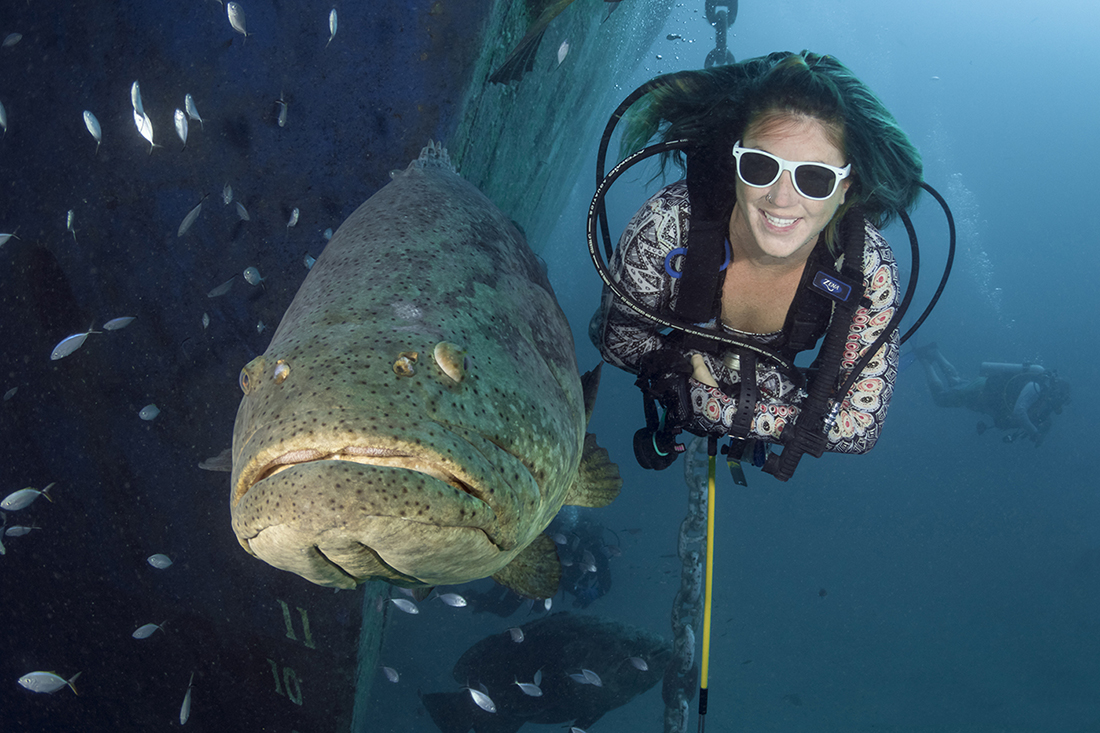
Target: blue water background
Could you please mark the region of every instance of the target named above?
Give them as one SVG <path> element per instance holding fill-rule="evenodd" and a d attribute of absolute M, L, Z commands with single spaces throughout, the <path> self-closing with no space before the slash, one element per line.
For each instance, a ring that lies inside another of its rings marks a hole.
<path fill-rule="evenodd" d="M 1092 187 L 1100 159 L 1095 133 L 1100 96 L 1093 55 L 1100 42 L 1100 8 L 1086 2 L 1024 3 L 746 2 L 731 33 L 730 48 L 741 59 L 781 49 L 834 53 L 877 91 L 925 155 L 926 178 L 951 201 L 959 229 L 959 253 L 948 291 L 913 343 L 935 342 L 965 375 L 984 361 L 1039 361 L 1073 382 L 1074 398 L 1042 448 L 1003 444 L 995 433 L 975 434 L 976 414 L 935 408 L 916 366 L 902 373 L 883 438 L 871 454 L 807 459 L 787 485 L 753 472 L 746 490 L 719 473 L 709 731 L 1100 731 L 1100 513 L 1090 432 L 1096 365 L 1092 319 L 1100 310 L 1090 275 L 1097 269 Z M 328 6 L 249 6 L 250 39 L 233 45 L 223 16 L 197 3 L 189 34 L 151 33 L 162 17 L 146 6 L 122 7 L 119 15 L 131 30 L 115 37 L 128 52 L 109 76 L 70 45 L 56 50 L 73 57 L 65 83 L 77 113 L 35 121 L 64 146 L 60 158 L 84 161 L 93 144 L 79 124 L 80 109 L 95 108 L 108 135 L 100 154 L 136 167 L 146 150 L 119 142 L 132 132 L 125 102 L 130 81 L 140 78 L 148 106 L 159 109 L 157 140 L 177 145 L 164 112 L 195 92 L 201 112 L 222 119 L 208 136 L 192 128 L 190 148 L 205 154 L 183 177 L 169 178 L 152 165 L 131 190 L 110 190 L 110 197 L 141 208 L 142 226 L 158 221 L 164 238 L 110 241 L 134 270 L 91 272 L 102 284 L 62 299 L 50 325 L 27 336 L 38 359 L 88 311 L 101 314 L 170 301 L 175 309 L 122 332 L 131 368 L 98 382 L 77 361 L 57 367 L 70 384 L 55 402 L 24 386 L 16 399 L 32 396 L 38 426 L 60 461 L 92 460 L 68 442 L 73 410 L 108 400 L 130 415 L 148 401 L 160 402 L 166 419 L 109 446 L 141 468 L 125 480 L 127 501 L 91 485 L 90 505 L 107 495 L 112 510 L 148 512 L 161 544 L 180 549 L 218 546 L 226 558 L 203 570 L 212 581 L 176 603 L 216 602 L 219 579 L 268 577 L 235 546 L 225 513 L 211 513 L 203 535 L 185 535 L 170 519 L 187 497 L 128 489 L 158 486 L 156 469 L 141 458 L 157 452 L 189 465 L 223 448 L 237 400 L 218 391 L 270 338 L 254 330 L 258 318 L 273 326 L 303 276 L 301 253 L 319 254 L 322 229 L 337 225 L 429 136 L 454 129 L 445 110 L 439 124 L 404 130 L 401 113 L 421 103 L 455 108 L 460 99 L 407 97 L 408 88 L 372 88 L 372 62 L 405 52 L 385 45 L 396 30 L 364 13 L 370 44 L 339 62 L 360 69 L 363 92 L 319 94 L 327 78 L 316 37 L 303 42 L 292 21 L 317 25 Z M 629 439 L 643 421 L 632 377 L 607 368 L 592 429 L 624 470 L 624 495 L 607 509 L 584 512 L 620 533 L 624 554 L 613 562 L 614 587 L 588 610 L 666 632 L 677 579 L 676 534 L 687 496 L 678 466 L 656 475 L 634 466 Z M 88 565 L 85 586 L 108 586 L 119 604 L 91 608 L 49 563 L 36 584 L 0 600 L 20 621 L 49 600 L 36 629 L 54 637 L 24 635 L 3 668 L 58 658 L 64 648 L 93 649 L 122 680 L 131 673 L 124 631 L 115 647 L 106 627 L 161 620 L 136 600 L 147 588 L 136 567 L 96 563 L 127 539 L 79 523 L 70 554 Z M 383 662 L 402 670 L 402 684 L 377 690 L 371 731 L 433 730 L 416 692 L 459 689 L 449 674 L 456 657 L 475 640 L 523 621 L 469 614 L 434 601 L 415 617 L 392 614 Z M 601 286 L 587 258 L 582 227 L 594 181 L 586 168 L 554 232 L 532 232 L 573 328 L 582 369 L 599 360 L 585 332 Z M 698 1 L 678 6 L 666 27 L 686 40 L 658 42 L 644 68 L 619 72 L 621 97 L 654 74 L 700 66 L 714 39 Z M 71 191 L 79 231 L 111 218 L 111 209 L 78 206 L 103 194 L 88 162 L 73 170 L 27 168 L 4 185 Z M 231 78 L 215 78 L 201 94 L 195 84 L 212 70 L 186 67 L 200 32 L 213 35 L 263 87 L 242 98 Z M 932 289 L 946 247 L 942 215 L 927 202 L 915 216 L 922 243 L 921 305 Z M 662 702 L 656 689 L 595 725 L 595 730 L 659 730 Z M 352 119 L 402 143 L 388 161 L 343 157 Z M 284 166 L 252 170 L 238 143 L 247 138 L 256 159 L 277 156 L 276 142 L 320 158 L 316 177 L 298 178 Z M 268 293 L 209 303 L 204 292 L 251 263 L 271 278 Z M 646 172 L 612 192 L 612 229 L 618 231 L 648 193 Z M 221 421 L 193 443 L 179 443 L 171 420 L 200 403 Z M 262 236 L 243 234 L 216 196 L 228 178 L 244 199 Z M 88 719 L 102 697 L 31 699 L 68 720 Z M 176 247 L 175 225 L 204 192 L 213 193 L 189 247 Z M 50 465 L 33 475 L 10 444 L 8 486 L 46 482 Z M 64 207 L 23 217 L 64 242 Z M 244 711 L 282 703 L 269 690 L 244 686 L 239 699 Z M 180 333 L 203 337 L 196 317 L 207 307 L 214 322 L 210 346 L 180 346 Z M 20 350 L 8 363 L 8 378 L 47 378 Z M 274 102 L 285 81 L 291 104 L 287 129 L 276 128 Z M 288 246 L 275 246 L 293 204 L 304 214 Z M 177 667 L 163 720 L 173 721 L 186 673 Z M 66 270 L 88 269 L 80 248 L 57 248 Z M 95 636 L 67 635 L 68 619 L 91 617 Z M 210 391 L 163 398 L 167 383 L 185 382 Z M 248 64 L 252 43 L 286 71 Z M 14 135 L 29 123 L 5 95 Z M 354 29 L 359 9 L 340 7 L 342 28 Z M 212 725 L 197 694 L 192 726 Z M 907 270 L 901 229 L 888 234 Z M 196 481 L 196 491 L 225 492 L 221 483 Z M 424 8 L 394 2 L 394 18 Z M 90 548 L 79 544 L 85 530 L 99 532 Z M 193 644 L 187 654 L 200 661 L 208 649 Z M 242 130 L 235 120 L 265 120 Z"/>

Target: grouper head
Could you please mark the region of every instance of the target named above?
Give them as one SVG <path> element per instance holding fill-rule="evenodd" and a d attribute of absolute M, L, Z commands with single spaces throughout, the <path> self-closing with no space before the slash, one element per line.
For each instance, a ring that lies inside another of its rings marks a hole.
<path fill-rule="evenodd" d="M 246 365 L 240 375 L 243 396 L 234 427 L 231 524 L 243 548 L 267 562 L 325 586 L 350 587 L 372 578 L 403 585 L 454 584 L 492 575 L 543 573 L 547 541 L 539 535 L 567 499 L 592 506 L 607 503 L 618 489 L 600 499 L 586 490 L 581 461 L 585 446 L 585 404 L 570 330 L 541 267 L 519 231 L 478 191 L 454 172 L 441 148 L 432 147 L 354 212 L 333 236 L 293 300 L 265 353 Z M 533 596 L 549 586 L 509 583 Z"/>

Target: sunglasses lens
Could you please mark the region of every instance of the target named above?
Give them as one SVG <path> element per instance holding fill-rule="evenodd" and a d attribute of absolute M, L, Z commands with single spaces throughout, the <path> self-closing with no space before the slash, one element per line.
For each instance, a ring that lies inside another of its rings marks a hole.
<path fill-rule="evenodd" d="M 821 199 L 827 198 L 832 194 L 836 181 L 836 173 L 826 168 L 810 164 L 802 164 L 795 169 L 795 181 L 798 189 L 806 196 L 810 198 Z"/>
<path fill-rule="evenodd" d="M 738 170 L 743 181 L 750 185 L 760 187 L 769 185 L 777 179 L 780 169 L 779 162 L 770 157 L 752 152 L 743 152 L 740 157 Z"/>

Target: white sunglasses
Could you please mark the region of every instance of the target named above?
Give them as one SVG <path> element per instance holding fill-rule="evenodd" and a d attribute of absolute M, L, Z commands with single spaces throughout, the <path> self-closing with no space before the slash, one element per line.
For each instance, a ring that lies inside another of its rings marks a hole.
<path fill-rule="evenodd" d="M 745 184 L 759 188 L 769 187 L 778 181 L 783 171 L 790 171 L 795 188 L 801 196 L 815 200 L 829 199 L 836 191 L 840 181 L 848 177 L 851 171 L 851 164 L 841 168 L 818 162 L 804 162 L 788 161 L 765 151 L 741 147 L 739 139 L 734 145 L 732 153 L 736 160 L 738 175 Z"/>

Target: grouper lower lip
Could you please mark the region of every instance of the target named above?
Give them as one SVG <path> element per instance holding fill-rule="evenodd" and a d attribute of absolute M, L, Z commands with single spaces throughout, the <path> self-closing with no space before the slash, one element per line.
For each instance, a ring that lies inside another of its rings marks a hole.
<path fill-rule="evenodd" d="M 311 448 L 289 451 L 251 473 L 251 479 L 246 485 L 243 480 L 234 500 L 239 500 L 256 484 L 292 466 L 317 461 L 346 461 L 367 465 L 390 466 L 426 474 L 444 482 L 488 505 L 486 497 L 472 485 L 429 458 L 394 449 L 349 445 L 337 451 L 324 451 Z"/>

